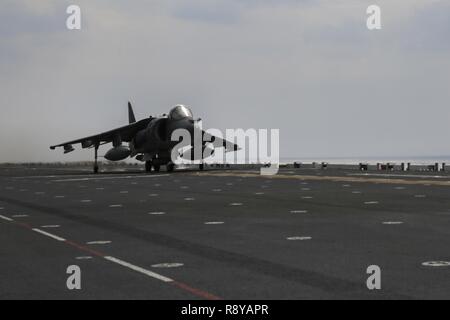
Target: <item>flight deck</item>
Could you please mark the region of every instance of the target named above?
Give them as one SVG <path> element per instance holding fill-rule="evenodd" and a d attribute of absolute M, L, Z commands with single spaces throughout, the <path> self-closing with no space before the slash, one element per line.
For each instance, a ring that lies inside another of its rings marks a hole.
<path fill-rule="evenodd" d="M 258 170 L 217 170 L 146 173 L 137 168 L 106 171 L 96 175 L 90 173 L 91 167 L 40 167 L 6 166 L 0 168 L 0 299 L 312 299 L 448 299 L 450 295 L 450 177 L 447 173 L 390 173 L 335 169 L 282 169 L 276 176 L 261 176 Z M 67 268 L 72 265 L 80 266 L 81 274 L 81 290 L 67 289 Z M 366 283 L 369 276 L 366 269 L 372 265 L 380 266 L 381 273 L 381 290 L 369 290 Z"/>

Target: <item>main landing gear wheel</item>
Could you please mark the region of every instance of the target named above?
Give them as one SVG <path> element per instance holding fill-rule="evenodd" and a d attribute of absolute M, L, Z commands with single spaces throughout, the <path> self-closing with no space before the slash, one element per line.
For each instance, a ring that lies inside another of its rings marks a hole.
<path fill-rule="evenodd" d="M 160 165 L 159 164 L 155 164 L 154 166 L 153 164 L 154 170 L 155 172 L 159 172 L 160 170 Z"/>
<path fill-rule="evenodd" d="M 172 163 L 168 163 L 166 166 L 167 170 L 167 172 L 173 172 L 175 167 L 176 166 Z"/>
<path fill-rule="evenodd" d="M 147 172 L 151 172 L 152 166 L 152 162 L 150 161 L 146 161 L 145 164 L 145 171 Z"/>
<path fill-rule="evenodd" d="M 94 174 L 97 174 L 99 172 L 99 168 L 98 165 L 94 165 L 94 170 L 93 168 Z"/>

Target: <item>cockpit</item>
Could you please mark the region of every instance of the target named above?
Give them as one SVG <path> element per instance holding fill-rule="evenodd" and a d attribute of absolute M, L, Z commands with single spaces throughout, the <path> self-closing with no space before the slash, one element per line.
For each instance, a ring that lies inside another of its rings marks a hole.
<path fill-rule="evenodd" d="M 171 110 L 169 113 L 168 118 L 172 120 L 176 120 L 189 119 L 193 119 L 193 115 L 192 112 L 187 106 L 183 105 L 178 105 L 171 109 Z"/>

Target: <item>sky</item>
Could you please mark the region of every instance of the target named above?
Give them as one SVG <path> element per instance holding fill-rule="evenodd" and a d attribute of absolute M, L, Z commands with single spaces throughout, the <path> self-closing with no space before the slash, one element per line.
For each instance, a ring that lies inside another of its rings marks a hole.
<path fill-rule="evenodd" d="M 450 117 L 450 1 L 431 0 L 156 0 L 152 1 L 86 0 L 2 0 L 0 21 L 0 162 L 23 162 L 93 160 L 92 150 L 79 150 L 64 156 L 61 150 L 51 151 L 49 145 L 102 132 L 127 123 L 127 100 L 132 101 L 137 118 L 166 114 L 172 106 L 182 103 L 191 107 L 195 117 L 203 118 L 203 127 L 220 129 L 233 128 L 280 129 L 280 156 L 285 157 L 356 157 L 384 156 L 397 157 L 450 155 Z M 366 28 L 366 8 L 372 4 L 380 5 L 382 29 L 371 31 Z M 81 30 L 68 30 L 66 9 L 71 3 L 81 7 Z"/>

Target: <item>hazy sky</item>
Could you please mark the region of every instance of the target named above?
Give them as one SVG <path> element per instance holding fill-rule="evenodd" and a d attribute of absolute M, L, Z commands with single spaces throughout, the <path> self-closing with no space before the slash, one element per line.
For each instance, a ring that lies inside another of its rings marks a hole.
<path fill-rule="evenodd" d="M 3 0 L 0 16 L 0 161 L 92 160 L 92 151 L 79 151 L 63 156 L 61 150 L 51 151 L 49 145 L 97 133 L 127 123 L 127 100 L 132 100 L 138 118 L 162 114 L 175 104 L 182 103 L 191 106 L 196 117 L 202 117 L 205 127 L 226 128 L 280 128 L 281 156 L 317 157 L 326 156 L 425 156 L 450 154 L 450 1 L 404 0 L 163 0 L 159 1 L 77 0 Z M 79 32 L 66 30 L 66 7 L 71 4 L 80 5 L 82 12 L 82 28 Z M 366 27 L 366 7 L 375 3 L 382 8 L 382 31 L 369 31 Z"/>

